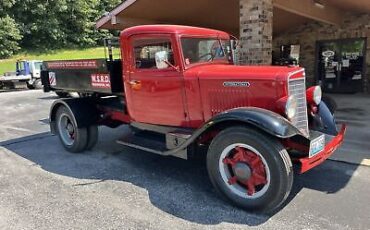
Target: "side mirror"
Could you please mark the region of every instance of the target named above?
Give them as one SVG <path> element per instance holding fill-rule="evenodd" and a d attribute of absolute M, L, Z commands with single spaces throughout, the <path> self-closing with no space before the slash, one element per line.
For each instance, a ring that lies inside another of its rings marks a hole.
<path fill-rule="evenodd" d="M 167 51 L 160 51 L 155 53 L 155 57 L 156 65 L 157 69 L 165 69 L 169 67 L 169 66 L 168 62 L 169 64 L 168 57 L 169 55 Z"/>
<path fill-rule="evenodd" d="M 233 50 L 236 50 L 238 48 L 239 44 L 239 39 L 236 37 L 232 35 L 230 35 L 231 41 L 231 45 Z"/>
<path fill-rule="evenodd" d="M 239 40 L 235 39 L 234 39 L 232 40 L 231 41 L 231 45 L 233 50 L 236 50 L 237 49 L 239 44 Z"/>

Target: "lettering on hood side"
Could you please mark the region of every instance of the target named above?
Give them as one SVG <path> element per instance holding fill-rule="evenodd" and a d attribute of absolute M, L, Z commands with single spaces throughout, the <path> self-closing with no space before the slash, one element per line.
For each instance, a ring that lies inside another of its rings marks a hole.
<path fill-rule="evenodd" d="M 228 81 L 229 82 L 224 82 L 223 85 L 225 87 L 250 87 L 251 83 L 250 85 L 250 82 L 236 82 L 238 81 L 234 82 Z"/>

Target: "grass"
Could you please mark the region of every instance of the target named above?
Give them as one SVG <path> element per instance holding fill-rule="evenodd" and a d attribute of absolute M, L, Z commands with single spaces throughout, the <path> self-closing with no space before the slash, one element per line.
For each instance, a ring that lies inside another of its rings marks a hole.
<path fill-rule="evenodd" d="M 44 54 L 37 53 L 31 52 L 24 52 L 13 57 L 8 59 L 0 59 L 0 77 L 4 72 L 15 71 L 15 64 L 17 60 L 25 59 L 26 60 L 41 60 L 45 61 L 50 60 L 64 60 L 83 59 L 87 59 L 104 58 L 104 47 L 100 47 L 96 48 L 93 48 L 73 50 L 58 50 Z"/>

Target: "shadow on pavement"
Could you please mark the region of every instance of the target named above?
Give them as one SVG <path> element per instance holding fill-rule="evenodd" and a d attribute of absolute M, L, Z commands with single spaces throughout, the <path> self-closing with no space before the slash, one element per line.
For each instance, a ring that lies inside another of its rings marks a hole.
<path fill-rule="evenodd" d="M 129 182 L 148 191 L 149 199 L 154 206 L 165 212 L 182 219 L 202 224 L 217 224 L 224 222 L 242 224 L 250 226 L 257 226 L 266 222 L 272 216 L 250 214 L 231 205 L 217 196 L 208 178 L 206 167 L 203 162 L 187 161 L 170 157 L 164 157 L 115 145 L 115 141 L 121 134 L 123 130 L 113 130 L 104 128 L 100 130 L 100 137 L 104 136 L 95 149 L 84 154 L 71 154 L 65 151 L 59 142 L 58 138 L 47 133 L 40 135 L 23 138 L 0 143 L 1 146 L 41 166 L 43 170 L 60 175 L 81 179 L 88 179 L 93 181 L 83 181 L 72 186 L 87 186 L 109 180 Z M 346 186 L 357 166 L 348 165 L 335 162 L 327 162 L 319 167 L 303 175 L 296 175 L 291 195 L 287 202 L 291 201 L 304 187 L 326 193 L 336 193 Z"/>
<path fill-rule="evenodd" d="M 52 96 L 47 96 L 38 98 L 38 99 L 43 100 L 55 100 L 60 99 L 60 97 L 56 95 L 50 95 Z"/>
<path fill-rule="evenodd" d="M 30 89 L 25 88 L 22 88 L 18 89 L 0 89 L 0 93 L 15 92 L 23 91 L 27 91 Z"/>

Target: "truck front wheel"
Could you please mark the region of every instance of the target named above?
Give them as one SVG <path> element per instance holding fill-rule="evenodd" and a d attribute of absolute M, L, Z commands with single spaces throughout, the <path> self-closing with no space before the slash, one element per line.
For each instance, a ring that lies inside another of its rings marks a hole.
<path fill-rule="evenodd" d="M 36 89 L 42 89 L 43 87 L 41 80 L 42 79 L 36 79 L 33 84 L 33 88 Z"/>
<path fill-rule="evenodd" d="M 26 85 L 27 83 L 27 88 L 31 90 L 31 89 L 35 89 L 35 88 L 33 84 L 29 84 L 27 81 Z"/>
<path fill-rule="evenodd" d="M 78 128 L 73 115 L 65 106 L 61 106 L 56 113 L 56 127 L 57 133 L 65 149 L 70 152 L 74 153 L 78 153 L 84 151 L 87 147 L 89 136 L 88 128 Z"/>
<path fill-rule="evenodd" d="M 284 148 L 277 140 L 251 128 L 241 127 L 232 127 L 222 131 L 215 137 L 210 146 L 207 155 L 207 167 L 211 182 L 219 193 L 238 206 L 249 211 L 260 212 L 271 212 L 275 210 L 285 201 L 289 194 L 292 186 L 293 178 L 293 172 L 291 160 L 287 152 Z"/>

